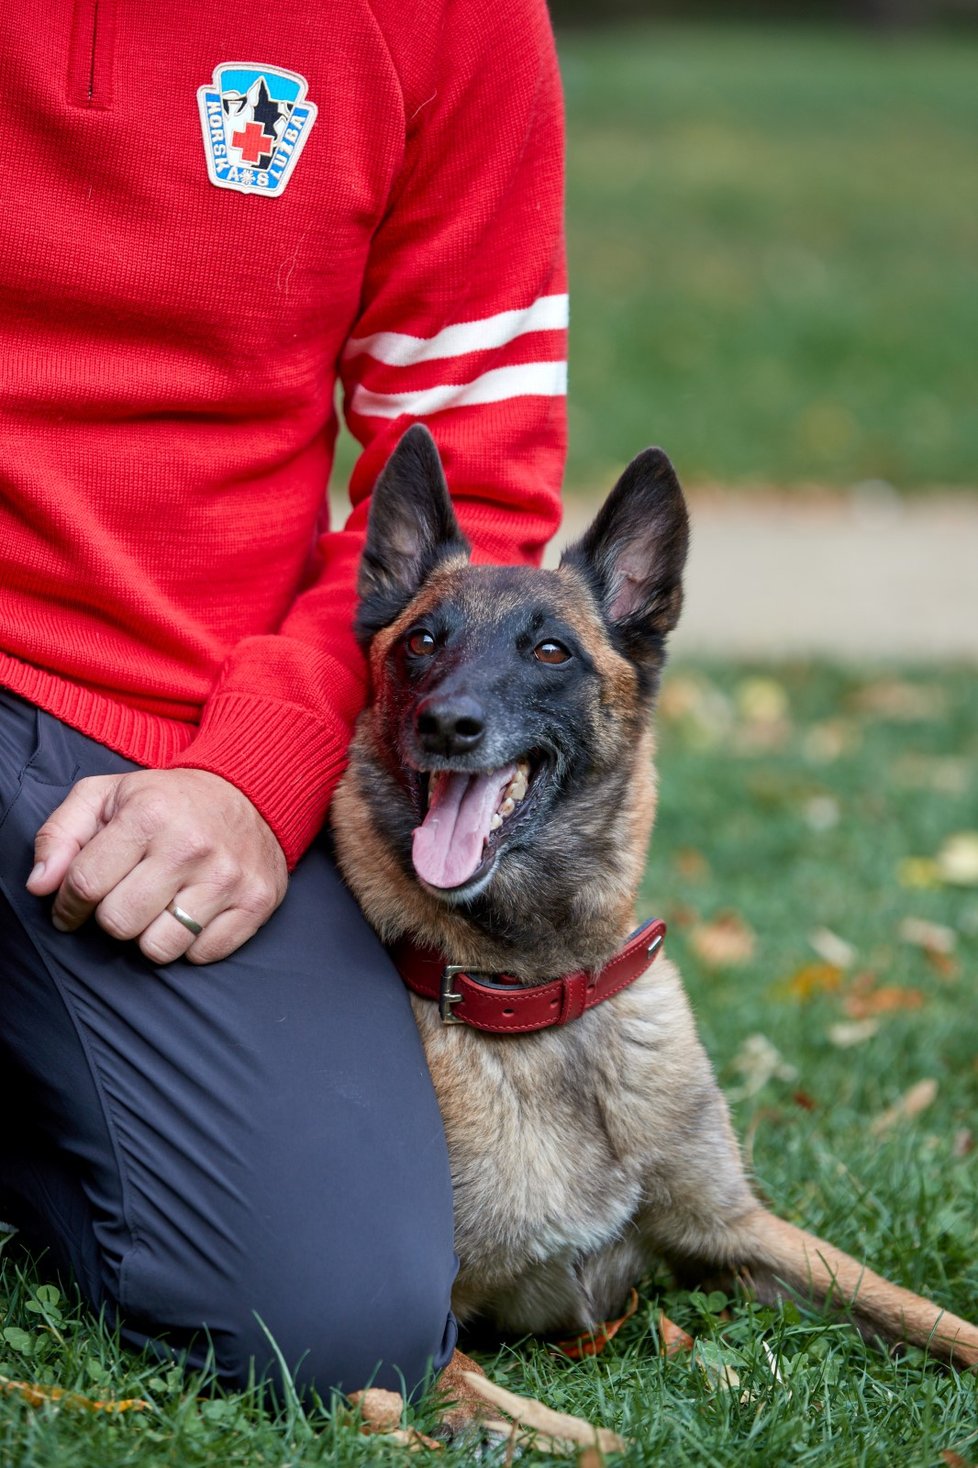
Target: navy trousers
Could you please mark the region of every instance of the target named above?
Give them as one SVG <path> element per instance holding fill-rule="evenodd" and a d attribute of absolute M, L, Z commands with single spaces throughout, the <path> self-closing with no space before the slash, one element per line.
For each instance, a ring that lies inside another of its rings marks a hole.
<path fill-rule="evenodd" d="M 62 1270 L 74 1275 L 93 1308 L 103 1308 L 130 1344 L 165 1343 L 197 1367 L 211 1357 L 223 1381 L 238 1386 L 275 1370 L 271 1336 L 299 1387 L 417 1386 L 428 1370 L 445 1365 L 456 1339 L 449 1298 L 454 1275 L 450 1179 L 441 1121 L 405 989 L 336 871 L 325 843 L 311 850 L 298 866 L 282 906 L 248 945 L 217 965 L 152 967 L 135 946 L 111 940 L 91 920 L 75 934 L 60 934 L 50 923 L 50 903 L 25 892 L 35 831 L 80 776 L 134 769 L 128 761 L 0 690 L 0 1099 L 7 1122 L 0 1130 L 0 1216 L 17 1225 Z"/>

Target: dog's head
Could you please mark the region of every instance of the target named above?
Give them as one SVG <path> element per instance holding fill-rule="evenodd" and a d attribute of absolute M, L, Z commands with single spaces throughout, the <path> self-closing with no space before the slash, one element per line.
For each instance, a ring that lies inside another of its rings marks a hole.
<path fill-rule="evenodd" d="M 406 432 L 375 487 L 360 574 L 358 633 L 370 659 L 373 694 L 351 749 L 351 770 L 333 811 L 344 869 L 375 924 L 389 936 L 399 927 L 425 935 L 450 930 L 529 952 L 545 948 L 552 973 L 557 949 L 573 940 L 575 962 L 582 962 L 582 923 L 596 953 L 620 940 L 641 874 L 655 804 L 649 723 L 667 638 L 679 615 L 688 533 L 683 495 L 666 454 L 651 448 L 632 461 L 584 537 L 564 553 L 558 570 L 473 566 L 453 511 L 434 441 L 417 425 Z"/>

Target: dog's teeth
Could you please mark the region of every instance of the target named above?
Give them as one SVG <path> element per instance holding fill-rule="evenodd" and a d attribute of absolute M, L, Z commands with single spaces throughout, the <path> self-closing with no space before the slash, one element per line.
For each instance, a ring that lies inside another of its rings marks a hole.
<path fill-rule="evenodd" d="M 498 810 L 497 814 L 503 819 L 511 815 L 515 808 L 515 801 L 507 797 L 503 801 Z"/>
<path fill-rule="evenodd" d="M 530 762 L 526 759 L 522 759 L 517 762 L 517 770 L 527 781 L 530 773 Z"/>
<path fill-rule="evenodd" d="M 497 812 L 492 817 L 490 823 L 490 831 L 494 831 L 500 828 L 503 822 L 502 816 Z"/>
<path fill-rule="evenodd" d="M 506 791 L 506 796 L 516 801 L 520 801 L 525 797 L 528 787 L 527 778 L 519 771 L 511 781 Z"/>

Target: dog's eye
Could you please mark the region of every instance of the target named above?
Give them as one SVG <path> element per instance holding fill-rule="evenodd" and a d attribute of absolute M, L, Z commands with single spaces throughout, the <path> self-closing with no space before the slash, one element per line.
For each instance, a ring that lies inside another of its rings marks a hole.
<path fill-rule="evenodd" d="M 427 630 L 418 628 L 411 632 L 406 639 L 406 645 L 408 650 L 413 656 L 426 657 L 433 655 L 436 649 L 435 639 Z"/>
<path fill-rule="evenodd" d="M 554 640 L 546 640 L 537 645 L 534 649 L 534 656 L 541 662 L 552 665 L 564 663 L 570 659 L 571 653 L 563 644 Z"/>

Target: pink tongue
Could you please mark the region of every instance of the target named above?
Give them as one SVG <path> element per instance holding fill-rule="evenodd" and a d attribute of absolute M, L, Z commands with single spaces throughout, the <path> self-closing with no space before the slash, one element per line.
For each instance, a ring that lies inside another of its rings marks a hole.
<path fill-rule="evenodd" d="M 416 872 L 426 883 L 439 888 L 462 886 L 473 874 L 481 862 L 484 843 L 490 832 L 490 822 L 499 805 L 502 792 L 515 774 L 515 764 L 486 774 L 438 773 L 430 777 L 431 800 L 424 822 L 413 832 L 412 858 Z"/>

